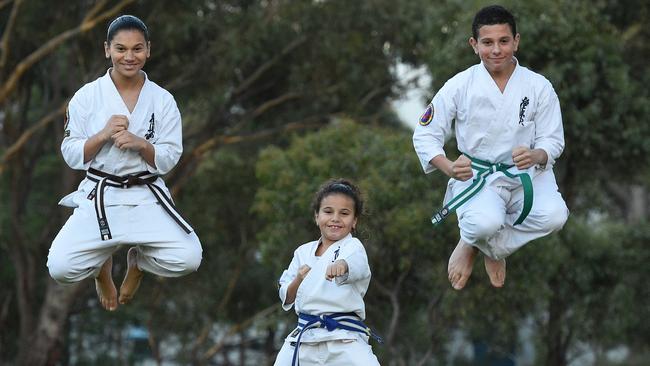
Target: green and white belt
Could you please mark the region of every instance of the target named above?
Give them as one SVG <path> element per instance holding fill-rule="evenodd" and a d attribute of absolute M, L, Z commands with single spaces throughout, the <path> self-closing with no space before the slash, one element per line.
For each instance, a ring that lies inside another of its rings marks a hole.
<path fill-rule="evenodd" d="M 497 172 L 501 172 L 509 178 L 519 178 L 523 187 L 524 197 L 523 210 L 513 225 L 517 225 L 523 222 L 528 215 L 532 207 L 533 201 L 533 190 L 532 179 L 528 173 L 511 174 L 508 170 L 514 166 L 502 163 L 492 163 L 471 157 L 465 154 L 471 159 L 471 167 L 478 172 L 471 185 L 449 201 L 445 206 L 434 214 L 431 220 L 434 225 L 438 225 L 448 216 L 478 193 L 484 187 L 487 177 L 492 174 Z"/>

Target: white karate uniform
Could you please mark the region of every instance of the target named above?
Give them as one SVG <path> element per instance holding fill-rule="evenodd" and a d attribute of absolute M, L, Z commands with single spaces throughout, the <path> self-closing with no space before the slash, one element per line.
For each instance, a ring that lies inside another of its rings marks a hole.
<path fill-rule="evenodd" d="M 532 209 L 523 223 L 513 226 L 523 206 L 523 190 L 518 179 L 509 178 L 499 171 L 487 177 L 485 188 L 456 210 L 462 240 L 477 247 L 492 258 L 499 259 L 506 257 L 528 242 L 560 229 L 568 218 L 568 209 L 559 192 L 552 169 L 554 163 L 564 149 L 564 138 L 561 112 L 558 98 L 550 82 L 542 76 L 520 65 L 515 58 L 516 66 L 503 94 L 483 64 L 475 65 L 451 78 L 438 92 L 431 101 L 432 117 L 429 122 L 425 119 L 416 126 L 413 137 L 413 144 L 425 173 L 431 173 L 436 168 L 429 163 L 436 155 L 445 155 L 443 145 L 452 135 L 452 121 L 455 121 L 454 131 L 459 151 L 472 157 L 493 163 L 503 163 L 513 165 L 512 150 L 519 146 L 542 149 L 547 153 L 548 160 L 545 166 L 535 166 L 526 170 L 532 178 L 534 193 Z M 448 202 L 472 183 L 472 179 L 462 182 L 450 178 L 444 203 Z M 522 173 L 514 167 L 508 170 L 512 173 Z"/>
<path fill-rule="evenodd" d="M 371 274 L 365 249 L 360 241 L 349 234 L 346 237 L 334 243 L 319 257 L 315 254 L 320 241 L 314 241 L 301 245 L 295 252 L 289 267 L 283 273 L 279 281 L 279 294 L 283 309 L 287 311 L 294 307 L 296 314 L 303 313 L 314 315 L 328 315 L 334 313 L 356 313 L 361 320 L 365 319 L 365 305 L 363 299 L 369 285 Z M 307 329 L 302 336 L 299 356 L 301 366 L 320 365 L 355 365 L 370 366 L 379 364 L 368 342 L 368 336 L 362 333 L 340 329 L 329 331 L 324 328 Z M 275 366 L 290 366 L 295 348 L 291 343 L 297 340 L 298 331 L 294 330 L 287 337 L 275 361 Z M 298 288 L 294 304 L 284 304 L 289 284 L 293 281 L 302 265 L 308 265 L 311 269 Z M 348 272 L 345 276 L 337 277 L 332 281 L 328 281 L 325 276 L 327 267 L 337 259 L 344 259 L 348 265 Z"/>
<path fill-rule="evenodd" d="M 86 178 L 79 185 L 77 190 L 62 199 L 59 205 L 76 208 L 53 242 L 48 257 L 48 266 L 51 276 L 60 283 L 72 283 L 97 274 L 102 265 L 121 244 L 137 245 L 138 255 L 137 264 L 140 269 L 165 277 L 179 276 L 195 271 L 201 263 L 202 249 L 198 236 L 192 231 L 188 234 L 165 212 L 147 186 L 139 185 L 127 188 L 105 187 L 104 204 L 112 236 L 110 240 L 102 240 L 93 199 L 96 183 Z M 105 75 L 87 84 L 75 93 L 69 104 L 66 116 L 65 136 L 61 148 L 64 159 L 71 168 L 81 170 L 94 169 L 117 176 L 121 176 L 146 171 L 162 175 L 170 171 L 178 161 L 182 152 L 182 130 L 180 113 L 172 95 L 146 77 L 136 105 L 132 113 L 127 108 L 109 74 L 110 69 Z M 128 131 L 147 140 L 154 146 L 156 167 L 149 166 L 137 151 L 121 150 L 108 141 L 92 159 L 84 164 L 84 144 L 91 137 L 103 129 L 112 115 L 126 115 L 129 121 Z M 160 176 L 153 184 L 161 188 L 167 196 L 172 197 Z"/>

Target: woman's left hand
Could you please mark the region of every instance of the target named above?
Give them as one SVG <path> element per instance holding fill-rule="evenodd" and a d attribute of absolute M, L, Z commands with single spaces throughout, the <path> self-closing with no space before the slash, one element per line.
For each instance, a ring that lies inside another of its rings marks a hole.
<path fill-rule="evenodd" d="M 124 130 L 116 133 L 111 137 L 115 146 L 122 150 L 129 149 L 137 151 L 140 151 L 145 148 L 146 144 L 146 140 L 133 134 L 127 130 Z"/>

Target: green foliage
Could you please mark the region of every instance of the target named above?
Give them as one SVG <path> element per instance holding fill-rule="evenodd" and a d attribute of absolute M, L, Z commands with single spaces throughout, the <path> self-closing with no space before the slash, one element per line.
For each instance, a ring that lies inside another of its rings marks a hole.
<path fill-rule="evenodd" d="M 269 278 L 270 272 L 260 264 L 256 254 L 257 248 L 255 237 L 259 223 L 256 217 L 250 213 L 257 185 L 254 173 L 255 149 L 240 148 L 242 149 L 224 149 L 216 153 L 202 165 L 192 181 L 178 199 L 184 212 L 193 218 L 192 222 L 200 236 L 204 250 L 204 260 L 205 270 L 199 271 L 190 292 L 198 296 L 207 295 L 205 303 L 200 306 L 202 311 L 192 310 L 197 315 L 206 314 L 222 321 L 240 322 L 275 301 L 275 293 L 272 286 L 259 282 L 258 278 Z M 218 306 L 227 292 L 229 281 L 233 278 L 237 279 L 227 307 L 219 310 Z"/>
<path fill-rule="evenodd" d="M 190 131 L 186 143 L 200 142 L 202 135 L 196 131 L 203 129 L 214 132 L 235 126 L 235 131 L 255 131 L 292 122 L 326 120 L 329 115 L 343 113 L 360 119 L 387 109 L 386 99 L 397 93 L 395 76 L 391 70 L 399 57 L 414 61 L 412 54 L 419 23 L 427 19 L 413 21 L 427 2 L 419 0 L 403 4 L 386 0 L 360 1 L 301 1 L 258 2 L 221 1 L 208 4 L 202 1 L 190 2 L 190 6 L 172 5 L 172 12 L 158 2 L 151 2 L 156 16 L 151 16 L 154 55 L 148 65 L 153 79 L 171 87 L 176 98 L 183 101 L 184 119 Z M 269 101 L 279 102 L 263 112 L 258 112 L 258 107 L 266 108 Z M 168 51 L 155 51 L 164 45 Z"/>
<path fill-rule="evenodd" d="M 648 165 L 648 156 L 650 152 L 650 127 L 644 120 L 649 113 L 648 90 L 643 82 L 647 75 L 631 67 L 626 56 L 625 30 L 609 22 L 612 5 L 602 1 L 565 1 L 535 2 L 506 2 L 502 4 L 511 9 L 515 15 L 521 39 L 517 56 L 522 65 L 542 74 L 551 81 L 560 99 L 564 121 L 566 148 L 557 165 L 560 184 L 572 210 L 583 212 L 599 208 L 592 203 L 600 202 L 597 193 L 582 200 L 574 188 L 583 183 L 579 177 L 587 177 L 600 191 L 613 175 L 625 176 L 629 179 L 639 179 L 639 167 Z M 424 57 L 433 78 L 433 85 L 437 89 L 452 75 L 479 61 L 467 43 L 471 33 L 471 19 L 478 8 L 490 4 L 486 1 L 468 2 L 449 1 L 442 11 L 450 11 L 449 16 L 432 25 L 430 36 Z M 615 13 L 626 13 L 619 8 Z"/>
<path fill-rule="evenodd" d="M 633 1 L 504 1 L 516 13 L 521 38 L 519 62 L 551 80 L 561 100 L 568 147 L 556 166 L 560 185 L 574 215 L 562 232 L 528 245 L 509 259 L 507 287 L 496 291 L 489 286 L 480 258 L 467 288 L 460 292 L 451 291 L 446 279 L 446 260 L 458 238 L 454 217 L 435 230 L 427 219 L 441 202 L 447 180 L 441 174 L 423 175 L 411 147 L 410 132 L 397 128 L 387 100 L 402 94 L 393 71 L 397 62 L 428 67 L 433 79 L 430 97 L 449 77 L 478 61 L 467 43 L 473 14 L 489 1 L 338 1 L 281 0 L 269 1 L 161 1 L 141 0 L 123 10 L 143 18 L 151 30 L 152 56 L 145 68 L 150 78 L 173 92 L 183 114 L 186 153 L 214 136 L 247 137 L 289 124 L 338 120 L 316 134 L 272 137 L 228 148 L 206 153 L 196 171 L 185 170 L 169 182 L 183 188 L 175 200 L 197 230 L 204 246 L 204 262 L 198 273 L 180 279 L 162 280 L 146 277 L 134 303 L 111 314 L 99 310 L 91 284 L 70 309 L 68 334 L 62 335 L 49 363 L 100 363 L 93 349 L 107 354 L 122 349 L 122 330 L 131 325 L 145 325 L 159 341 L 172 340 L 181 345 L 171 357 L 183 364 L 206 362 L 200 355 L 224 336 L 226 330 L 277 301 L 274 282 L 298 245 L 319 236 L 308 205 L 315 190 L 326 178 L 346 176 L 360 184 L 368 204 L 358 232 L 369 254 L 374 277 L 367 298 L 369 323 L 385 335 L 399 305 L 399 321 L 390 347 L 375 347 L 382 361 L 417 365 L 429 348 L 438 364 L 469 364 L 449 344 L 458 337 L 487 345 L 495 357 L 520 352 L 519 328 L 532 322 L 538 363 L 553 364 L 551 352 L 563 348 L 565 360 L 582 343 L 600 352 L 624 344 L 636 358 L 648 344 L 647 273 L 649 231 L 646 218 L 636 224 L 613 222 L 623 212 L 607 187 L 648 181 L 648 88 L 648 5 Z M 37 335 L 28 332 L 37 326 L 48 276 L 44 264 L 49 243 L 70 212 L 54 206 L 77 183 L 59 157 L 60 119 L 36 132 L 0 176 L 0 302 L 11 299 L 7 315 L 1 320 L 0 363 L 13 360 L 19 349 L 30 350 Z M 0 111 L 0 159 L 17 138 L 109 66 L 102 54 L 106 23 L 66 42 L 31 68 L 21 78 L 19 87 Z M 79 24 L 94 2 L 71 2 L 53 7 L 47 2 L 22 2 L 0 79 L 4 82 L 22 59 L 56 35 Z M 241 334 L 242 343 L 256 341 L 277 330 L 278 320 L 296 320 L 272 314 Z M 16 1 L 0 8 L 1 33 Z M 124 271 L 123 250 L 115 258 L 116 280 Z M 104 362 L 128 362 L 128 354 Z M 266 346 L 269 359 L 275 350 Z"/>
<path fill-rule="evenodd" d="M 75 351 L 81 354 L 88 354 L 88 347 L 115 349 L 123 346 L 118 339 L 102 346 L 103 337 L 96 337 L 98 321 L 110 324 L 106 337 L 113 339 L 130 326 L 145 326 L 158 340 L 178 342 L 178 347 L 173 356 L 177 363 L 189 363 L 212 345 L 210 338 L 204 343 L 196 343 L 203 331 L 222 333 L 213 330 L 216 324 L 225 329 L 246 320 L 262 309 L 275 303 L 277 297 L 272 278 L 276 275 L 260 264 L 256 252 L 255 232 L 258 225 L 255 216 L 250 214 L 255 188 L 254 163 L 255 149 L 240 148 L 220 150 L 208 157 L 180 195 L 175 198 L 180 211 L 187 217 L 200 237 L 203 248 L 203 261 L 197 272 L 185 277 L 170 279 L 155 278 L 146 276 L 135 300 L 127 306 L 121 306 L 116 313 L 108 313 L 95 307 L 75 316 L 74 335 L 85 338 L 86 346 Z M 124 270 L 124 250 L 115 254 L 115 272 L 118 277 Z"/>
<path fill-rule="evenodd" d="M 258 1 L 201 1 L 166 2 L 142 0 L 120 11 L 141 17 L 149 26 L 153 53 L 145 68 L 150 79 L 172 91 L 183 114 L 186 157 L 190 156 L 193 148 L 216 136 L 236 136 L 245 141 L 250 134 L 283 126 L 291 122 L 315 122 L 323 124 L 333 115 L 342 113 L 364 117 L 389 114 L 388 98 L 395 94 L 392 68 L 397 54 L 409 54 L 410 47 L 398 30 L 415 26 L 408 20 L 416 11 L 415 3 L 404 8 L 389 0 L 368 2 Z M 55 209 L 56 200 L 73 187 L 68 171 L 56 157 L 62 136 L 60 119 L 44 128 L 35 127 L 43 117 L 56 109 L 82 85 L 105 72 L 109 65 L 102 53 L 107 22 L 67 41 L 26 71 L 0 117 L 0 151 L 4 151 L 30 127 L 36 131 L 17 159 L 3 171 L 3 196 L 11 193 L 19 207 L 2 206 L 3 247 L 0 255 L 5 262 L 7 252 L 22 260 L 15 267 L 3 265 L 2 283 L 18 284 L 34 311 L 11 308 L 11 315 L 27 327 L 14 326 L 15 334 L 0 340 L 3 352 L 10 349 L 5 343 L 22 343 L 24 351 L 30 346 L 24 341 L 36 327 L 40 306 L 53 305 L 41 297 L 49 275 L 43 263 L 50 242 L 70 211 Z M 248 207 L 256 187 L 252 169 L 257 147 L 244 148 L 214 155 L 207 153 L 198 171 L 182 171 L 167 183 L 182 182 L 186 187 L 177 198 L 181 209 L 197 229 L 205 247 L 203 267 L 194 277 L 144 284 L 130 310 L 152 320 L 151 329 L 164 336 L 179 336 L 189 345 L 182 357 L 202 349 L 189 350 L 191 342 L 204 329 L 241 321 L 275 300 L 275 292 L 258 278 L 270 278 L 267 268 L 258 265 L 254 234 L 259 223 Z M 76 27 L 94 4 L 85 1 L 54 8 L 41 2 L 22 2 L 13 32 L 8 35 L 10 53 L 0 75 L 2 81 L 26 56 L 63 31 Z M 75 310 L 98 306 L 90 290 L 73 305 Z M 133 320 L 121 312 L 112 315 L 120 320 L 110 327 L 122 327 Z M 0 9 L 0 19 L 6 20 L 16 2 L 9 2 Z M 123 272 L 123 256 L 116 255 L 115 275 Z M 88 321 L 89 328 L 69 330 L 85 335 L 98 330 Z M 154 310 L 146 305 L 160 301 L 165 304 Z M 24 237 L 24 244 L 17 245 L 16 234 Z M 111 8 L 118 1 L 108 1 L 103 9 Z M 89 336 L 88 348 L 98 340 Z M 14 358 L 11 353 L 0 355 L 2 359 Z M 17 234 L 3 228 L 20 228 Z M 264 146 L 269 140 L 254 140 Z M 15 274 L 13 268 L 25 269 Z"/>
<path fill-rule="evenodd" d="M 456 238 L 456 230 L 450 222 L 434 230 L 426 219 L 441 200 L 446 183 L 441 175 L 423 176 L 410 145 L 410 133 L 375 127 L 366 127 L 347 121 L 340 121 L 317 133 L 295 138 L 286 149 L 271 147 L 262 151 L 257 167 L 259 186 L 254 207 L 264 224 L 258 235 L 264 259 L 278 273 L 285 268 L 295 248 L 302 243 L 319 237 L 309 207 L 311 196 L 322 182 L 333 177 L 347 177 L 356 180 L 367 197 L 368 210 L 361 220 L 361 238 L 367 248 L 373 272 L 371 290 L 366 297 L 370 323 L 385 331 L 395 308 L 387 303 L 385 288 L 393 290 L 401 275 L 406 276 L 399 292 L 400 326 L 396 331 L 396 344 L 390 349 L 413 353 L 416 359 L 429 345 L 428 340 L 447 342 L 453 330 L 459 330 L 466 338 L 486 345 L 494 357 L 508 357 L 523 345 L 519 339 L 522 325 L 534 320 L 532 340 L 536 345 L 541 363 L 557 341 L 569 349 L 583 343 L 606 349 L 622 344 L 639 344 L 637 336 L 647 329 L 637 321 L 644 311 L 638 298 L 648 292 L 629 291 L 642 285 L 644 271 L 638 272 L 650 253 L 643 243 L 647 243 L 647 229 L 630 230 L 627 226 L 585 221 L 579 217 L 573 218 L 561 232 L 531 243 L 508 259 L 508 279 L 505 288 L 496 290 L 490 286 L 479 256 L 474 273 L 466 289 L 460 292 L 450 291 L 446 277 L 446 260 Z M 377 351 L 387 360 L 401 357 L 378 347 Z M 440 348 L 434 350 L 436 359 L 445 359 L 445 351 Z M 626 308 L 627 317 L 611 317 Z M 422 307 L 426 303 L 435 304 L 429 309 Z"/>
<path fill-rule="evenodd" d="M 421 357 L 431 337 L 431 329 L 420 321 L 427 318 L 428 312 L 422 305 L 438 297 L 447 290 L 446 271 L 446 259 L 452 243 L 458 241 L 454 230 L 433 230 L 428 218 L 441 201 L 447 182 L 442 175 L 424 176 L 410 144 L 411 135 L 409 131 L 360 125 L 347 120 L 334 122 L 327 129 L 302 137 L 295 137 L 285 150 L 274 147 L 263 150 L 256 168 L 259 184 L 254 207 L 264 224 L 258 236 L 264 259 L 279 274 L 291 259 L 293 250 L 303 243 L 318 238 L 319 234 L 313 222 L 313 213 L 309 209 L 312 196 L 321 184 L 330 178 L 345 177 L 356 181 L 365 196 L 367 209 L 359 220 L 359 236 L 367 250 L 373 274 L 370 291 L 366 297 L 369 323 L 380 330 L 387 331 L 389 319 L 395 310 L 387 301 L 387 291 L 395 291 L 401 316 L 395 339 L 410 339 L 408 342 L 397 341 L 397 349 L 407 350 L 413 347 L 414 356 Z M 450 321 L 450 308 L 434 310 L 442 323 Z M 445 227 L 453 227 L 453 218 Z M 380 346 L 376 352 L 385 353 Z M 438 337 L 446 338 L 444 332 Z"/>
<path fill-rule="evenodd" d="M 431 188 L 426 177 L 422 173 L 412 149 L 408 144 L 410 136 L 409 132 L 375 127 L 367 127 L 346 120 L 335 122 L 329 127 L 317 133 L 294 139 L 287 150 L 271 147 L 262 151 L 257 169 L 257 175 L 261 186 L 257 193 L 255 209 L 267 224 L 262 229 L 259 236 L 265 258 L 281 269 L 297 244 L 311 240 L 319 235 L 309 208 L 312 196 L 321 184 L 329 178 L 346 177 L 358 182 L 367 199 L 367 208 L 360 220 L 360 231 L 363 238 L 377 244 L 370 245 L 368 250 L 380 252 L 394 250 L 409 252 L 426 248 L 429 240 L 416 233 L 402 229 L 419 223 L 421 229 L 428 225 L 426 218 L 431 210 L 432 203 L 441 201 L 445 182 L 439 176 L 437 187 Z M 411 264 L 407 261 L 400 263 L 384 263 L 381 267 L 392 266 L 390 270 L 398 272 L 411 269 Z M 287 238 L 293 238 L 294 245 L 287 245 Z M 394 243 L 389 246 L 380 244 Z"/>
<path fill-rule="evenodd" d="M 633 229 L 626 225 L 601 223 L 574 217 L 559 234 L 540 241 L 544 245 L 533 244 L 522 264 L 540 282 L 535 286 L 538 306 L 537 319 L 537 331 L 543 337 L 538 341 L 546 343 L 540 347 L 542 358 L 551 351 L 553 344 L 577 345 L 588 344 L 596 351 L 609 349 L 624 344 L 636 348 L 639 342 L 647 342 L 647 336 L 642 336 L 647 329 L 638 322 L 648 311 L 638 300 L 638 296 L 648 295 L 640 278 L 646 273 L 639 261 L 647 261 L 650 254 L 647 248 L 648 232 L 646 228 Z M 522 280 L 533 283 L 525 274 Z"/>

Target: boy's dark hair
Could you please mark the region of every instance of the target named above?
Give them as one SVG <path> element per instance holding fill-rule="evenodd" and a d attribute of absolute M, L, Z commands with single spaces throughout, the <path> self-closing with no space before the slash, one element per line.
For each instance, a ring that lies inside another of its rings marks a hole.
<path fill-rule="evenodd" d="M 476 13 L 472 25 L 472 35 L 474 39 L 478 40 L 478 36 L 479 28 L 484 25 L 507 24 L 510 26 L 513 36 L 517 35 L 515 18 L 512 13 L 503 7 L 498 5 L 492 5 L 483 8 Z"/>
<path fill-rule="evenodd" d="M 357 186 L 347 179 L 339 178 L 341 179 L 335 179 L 328 181 L 321 186 L 314 196 L 311 207 L 314 213 L 319 213 L 321 203 L 324 198 L 332 194 L 342 194 L 347 196 L 353 200 L 355 208 L 354 216 L 359 217 L 363 211 L 363 201 L 361 197 L 361 193 Z"/>
<path fill-rule="evenodd" d="M 149 36 L 147 28 L 143 21 L 136 17 L 131 15 L 122 15 L 113 20 L 108 27 L 107 34 L 107 43 L 110 44 L 114 37 L 119 31 L 124 30 L 136 30 L 140 31 L 143 35 L 147 43 L 149 40 Z"/>

